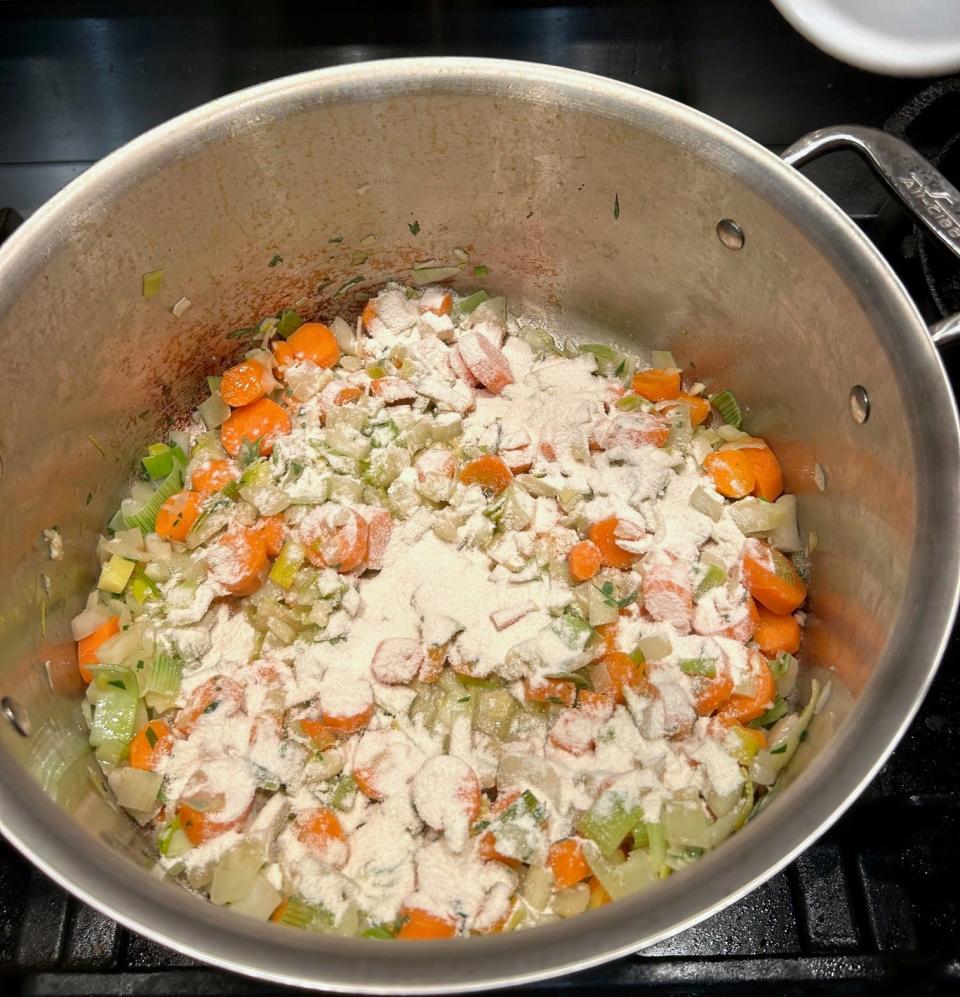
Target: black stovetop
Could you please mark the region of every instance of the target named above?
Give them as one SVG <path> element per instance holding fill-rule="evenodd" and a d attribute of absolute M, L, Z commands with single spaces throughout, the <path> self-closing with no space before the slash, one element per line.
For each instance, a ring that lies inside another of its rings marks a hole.
<path fill-rule="evenodd" d="M 275 2 L 166 2 L 161 6 L 86 2 L 0 3 L 0 203 L 27 215 L 92 162 L 152 125 L 215 96 L 270 78 L 319 66 L 393 56 L 463 54 L 529 59 L 596 72 L 655 90 L 704 110 L 779 151 L 809 129 L 852 121 L 903 132 L 929 155 L 951 147 L 960 119 L 942 99 L 960 91 L 960 78 L 938 81 L 889 79 L 851 69 L 821 54 L 792 31 L 765 0 L 652 0 L 630 3 L 427 2 L 408 5 L 374 2 L 346 9 Z M 527 990 L 678 995 L 935 994 L 960 991 L 960 850 L 960 723 L 960 629 L 924 706 L 898 749 L 865 794 L 823 839 L 757 891 L 705 922 L 636 956 Z M 70 897 L 0 842 L 0 993 L 120 995 L 266 994 L 281 989 L 205 967 L 119 927 Z M 960 269 L 948 259 L 927 267 L 914 230 L 858 160 L 841 153 L 811 167 L 809 174 L 876 239 L 930 319 L 941 313 L 925 282 L 927 272 L 960 282 Z M 960 385 L 959 359 L 947 358 L 954 385 Z M 916 112 L 932 103 L 947 113 Z"/>

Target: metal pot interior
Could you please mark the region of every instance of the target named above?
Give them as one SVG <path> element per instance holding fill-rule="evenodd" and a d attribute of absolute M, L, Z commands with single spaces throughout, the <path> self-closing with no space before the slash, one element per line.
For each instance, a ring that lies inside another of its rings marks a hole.
<path fill-rule="evenodd" d="M 932 674 L 957 596 L 957 417 L 938 360 L 897 281 L 847 220 L 805 181 L 738 134 L 667 100 L 585 74 L 480 60 L 424 60 L 347 67 L 296 77 L 224 99 L 152 132 L 91 170 L 31 220 L 0 254 L 0 393 L 7 403 L 0 431 L 0 695 L 13 699 L 28 737 L 0 718 L 0 824 L 13 841 L 62 882 L 124 922 L 206 960 L 288 982 L 375 991 L 470 988 L 528 979 L 590 964 L 676 931 L 743 893 L 781 866 L 833 818 L 870 777 L 910 718 Z M 796 779 L 765 813 L 714 855 L 655 890 L 575 920 L 516 936 L 404 947 L 328 939 L 245 921 L 146 875 L 151 853 L 135 827 L 111 805 L 85 746 L 69 621 L 94 581 L 96 536 L 113 512 L 144 445 L 198 401 L 204 380 L 238 349 L 226 334 L 290 304 L 308 316 L 353 315 L 373 287 L 423 261 L 453 262 L 455 247 L 471 254 L 457 288 L 473 288 L 472 262 L 490 267 L 488 284 L 565 336 L 670 350 L 710 386 L 731 387 L 748 406 L 748 427 L 776 447 L 800 504 L 801 528 L 818 536 L 804 664 L 832 672 L 835 704 L 797 760 Z M 728 249 L 714 231 L 720 219 L 733 219 L 746 234 L 742 250 Z M 849 395 L 856 384 L 869 392 L 870 418 L 861 425 L 850 416 Z M 143 299 L 141 275 L 162 266 L 167 274 L 159 296 Z M 51 562 L 41 531 L 58 525 L 66 558 Z M 182 296 L 192 305 L 179 319 L 169 309 Z"/>

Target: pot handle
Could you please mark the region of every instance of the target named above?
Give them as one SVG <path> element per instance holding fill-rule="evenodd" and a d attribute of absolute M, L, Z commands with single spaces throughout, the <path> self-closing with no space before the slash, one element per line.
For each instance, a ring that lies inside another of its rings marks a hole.
<path fill-rule="evenodd" d="M 878 129 L 861 126 L 835 126 L 817 130 L 804 136 L 785 150 L 780 156 L 788 165 L 799 167 L 826 153 L 840 149 L 849 149 L 860 154 L 890 189 L 939 242 L 960 260 L 960 191 L 945 179 L 938 170 L 907 143 Z M 935 344 L 941 347 L 960 339 L 960 312 L 933 324 L 930 333 Z"/>

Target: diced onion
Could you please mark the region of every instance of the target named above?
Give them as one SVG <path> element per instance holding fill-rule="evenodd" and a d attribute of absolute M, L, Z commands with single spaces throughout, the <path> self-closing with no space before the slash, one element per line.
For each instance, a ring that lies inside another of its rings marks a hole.
<path fill-rule="evenodd" d="M 219 395 L 210 395 L 198 408 L 198 412 L 207 429 L 211 430 L 220 426 L 229 418 L 231 410 Z"/>
<path fill-rule="evenodd" d="M 522 888 L 522 895 L 525 902 L 536 911 L 541 911 L 546 907 L 553 884 L 553 875 L 545 866 L 533 865 L 528 870 Z"/>
<path fill-rule="evenodd" d="M 155 804 L 163 779 L 160 773 L 128 767 L 113 769 L 108 776 L 108 782 L 120 805 L 131 810 L 142 812 L 150 811 Z"/>
<path fill-rule="evenodd" d="M 779 497 L 775 504 L 775 508 L 782 510 L 784 515 L 783 522 L 772 531 L 769 538 L 774 547 L 785 553 L 795 553 L 803 550 L 797 522 L 797 500 L 794 494 L 784 494 Z"/>
<path fill-rule="evenodd" d="M 210 889 L 210 899 L 213 904 L 219 905 L 241 901 L 247 897 L 253 888 L 257 875 L 264 861 L 263 846 L 257 841 L 245 840 L 230 848 L 220 860 L 214 873 Z"/>
<path fill-rule="evenodd" d="M 661 635 L 655 635 L 643 638 L 638 643 L 637 647 L 643 655 L 645 661 L 655 662 L 667 657 L 672 653 L 672 645 L 668 639 Z"/>
<path fill-rule="evenodd" d="M 735 501 L 730 507 L 731 517 L 744 534 L 768 534 L 787 525 L 789 510 L 787 506 L 776 503 L 770 503 L 751 496 Z"/>
<path fill-rule="evenodd" d="M 263 874 L 258 873 L 247 895 L 243 899 L 230 903 L 230 909 L 237 912 L 261 921 L 267 921 L 280 904 L 283 898 L 281 893 L 277 891 Z"/>
<path fill-rule="evenodd" d="M 71 627 L 73 639 L 78 641 L 92 633 L 110 619 L 111 614 L 102 606 L 98 604 L 79 613 L 71 621 Z"/>
<path fill-rule="evenodd" d="M 667 351 L 658 351 L 656 350 L 651 352 L 651 364 L 654 369 L 670 369 L 675 370 L 680 368 L 676 362 L 671 352 Z"/>
<path fill-rule="evenodd" d="M 699 486 L 691 493 L 689 501 L 691 506 L 697 511 L 707 516 L 715 522 L 719 521 L 722 515 L 724 507 L 723 501 L 710 495 L 702 486 Z"/>

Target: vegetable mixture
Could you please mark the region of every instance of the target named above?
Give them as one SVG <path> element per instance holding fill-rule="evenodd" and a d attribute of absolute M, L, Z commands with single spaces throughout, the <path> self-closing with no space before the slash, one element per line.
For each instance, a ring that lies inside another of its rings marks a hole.
<path fill-rule="evenodd" d="M 219 905 L 304 930 L 375 938 L 434 939 L 520 929 L 583 912 L 650 886 L 691 864 L 736 831 L 769 799 L 823 697 L 815 682 L 805 706 L 794 701 L 806 585 L 790 556 L 801 553 L 794 496 L 784 494 L 780 462 L 764 441 L 743 432 L 741 408 L 729 390 L 710 395 L 664 351 L 645 364 L 606 345 L 559 345 L 548 333 L 509 316 L 503 298 L 390 284 L 368 302 L 357 324 L 305 322 L 291 310 L 233 335 L 255 343 L 242 360 L 214 378 L 193 426 L 147 448 L 137 480 L 101 540 L 99 585 L 73 623 L 92 744 L 118 802 L 155 838 L 161 867 Z"/>

